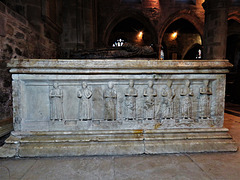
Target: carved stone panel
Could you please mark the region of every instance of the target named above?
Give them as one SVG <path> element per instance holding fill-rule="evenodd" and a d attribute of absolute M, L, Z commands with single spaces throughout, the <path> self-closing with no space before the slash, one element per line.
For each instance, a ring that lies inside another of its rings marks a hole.
<path fill-rule="evenodd" d="M 130 80 L 129 85 L 130 86 L 126 89 L 125 94 L 125 119 L 128 120 L 136 120 L 136 97 L 138 96 L 138 92 L 134 87 L 134 81 L 132 80 Z"/>
<path fill-rule="evenodd" d="M 51 89 L 49 97 L 50 97 L 50 108 L 51 106 L 50 113 L 51 111 L 50 115 L 50 119 L 52 120 L 55 120 L 62 121 L 64 117 L 63 114 L 63 93 L 61 89 L 60 89 L 58 84 L 56 83 L 54 83 L 53 86 L 53 88 Z"/>
<path fill-rule="evenodd" d="M 144 109 L 145 110 L 144 113 L 144 119 L 147 120 L 151 120 L 155 119 L 155 97 L 157 96 L 157 92 L 156 89 L 153 88 L 153 81 L 149 81 L 148 83 L 148 87 L 144 89 L 144 90 L 143 94 L 145 98 Z"/>
<path fill-rule="evenodd" d="M 211 88 L 209 84 L 209 80 L 205 80 L 204 79 L 203 84 L 199 91 L 200 95 L 199 93 L 199 118 L 204 119 L 210 119 L 211 115 L 211 98 L 212 92 Z"/>
<path fill-rule="evenodd" d="M 108 83 L 108 87 L 105 91 L 104 94 L 105 104 L 104 102 L 105 107 L 104 112 L 104 120 L 111 121 L 116 120 L 117 114 L 116 116 L 117 111 L 116 110 L 117 100 L 117 96 L 116 92 L 113 88 L 113 83 L 111 82 Z"/>
<path fill-rule="evenodd" d="M 79 90 L 77 96 L 80 100 L 79 111 L 79 120 L 88 121 L 88 120 L 92 120 L 92 94 L 93 94 L 90 86 L 89 88 L 88 85 L 86 82 L 83 82 L 82 85 L 82 89 Z"/>
<path fill-rule="evenodd" d="M 162 91 L 161 96 L 162 96 L 162 100 L 161 102 L 162 106 L 161 110 L 162 114 L 162 118 L 165 119 L 173 119 L 174 115 L 174 101 L 175 95 L 176 97 L 175 91 L 176 90 L 172 89 L 172 82 L 170 79 L 167 83 L 167 84 Z"/>
<path fill-rule="evenodd" d="M 192 117 L 192 98 L 191 98 L 194 94 L 193 95 L 193 90 L 191 89 L 190 84 L 191 83 L 188 79 L 187 81 L 186 79 L 185 84 L 181 89 L 180 94 L 181 98 L 180 99 L 180 107 L 181 105 L 180 109 L 181 117 L 183 119 L 191 119 Z"/>
<path fill-rule="evenodd" d="M 222 75 L 188 75 L 187 79 L 185 75 L 168 75 L 156 76 L 144 75 L 70 75 L 40 75 L 25 75 L 19 76 L 19 80 L 15 79 L 15 86 L 19 89 L 14 89 L 14 93 L 18 93 L 18 98 L 23 100 L 17 105 L 15 101 L 16 106 L 15 126 L 23 130 L 70 130 L 74 131 L 91 129 L 94 130 L 117 129 L 151 129 L 156 128 L 160 129 L 171 128 L 195 128 L 220 127 L 223 122 L 223 113 L 218 109 L 224 109 L 219 104 L 225 100 L 217 95 L 223 94 L 221 88 L 225 81 L 221 81 Z"/>

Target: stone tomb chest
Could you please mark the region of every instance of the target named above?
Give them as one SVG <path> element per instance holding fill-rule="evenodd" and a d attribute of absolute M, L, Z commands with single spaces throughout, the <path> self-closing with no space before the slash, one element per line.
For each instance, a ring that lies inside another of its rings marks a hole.
<path fill-rule="evenodd" d="M 225 82 L 225 74 L 231 65 L 227 60 L 203 61 L 178 61 L 109 59 L 105 60 L 73 60 L 51 59 L 41 60 L 28 59 L 24 60 L 13 60 L 9 65 L 13 80 L 13 92 L 14 130 L 4 146 L 0 150 L 0 156 L 6 157 L 67 156 L 90 155 L 114 155 L 137 154 L 175 153 L 186 152 L 203 152 L 236 151 L 237 147 L 229 135 L 227 129 L 223 128 L 224 116 Z"/>

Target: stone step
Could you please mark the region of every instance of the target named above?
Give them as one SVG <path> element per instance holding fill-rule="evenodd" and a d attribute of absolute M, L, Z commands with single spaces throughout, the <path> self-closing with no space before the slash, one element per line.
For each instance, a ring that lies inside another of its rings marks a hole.
<path fill-rule="evenodd" d="M 175 153 L 207 152 L 214 152 L 237 151 L 237 146 L 228 133 L 228 129 L 221 128 L 219 129 L 183 129 L 155 130 L 132 130 L 110 131 L 101 131 L 89 132 L 85 131 L 71 132 L 13 132 L 7 140 L 5 145 L 0 149 L 0 157 L 43 157 L 66 156 L 78 156 L 101 155 L 123 155 L 146 154 Z"/>
<path fill-rule="evenodd" d="M 222 132 L 218 133 L 187 133 L 183 134 L 181 133 L 177 133 L 169 134 L 171 133 L 151 134 L 143 133 L 135 134 L 137 133 L 131 134 L 103 134 L 85 135 L 87 134 L 82 135 L 76 134 L 78 135 L 64 135 L 66 134 L 60 135 L 41 135 L 23 136 L 22 135 L 20 139 L 21 143 L 35 143 L 42 142 L 55 143 L 76 142 L 105 142 L 126 141 L 137 141 L 150 140 L 148 141 L 155 140 L 188 140 L 220 139 L 231 139 L 231 137 L 228 133 Z M 8 143 L 12 143 L 16 140 L 8 140 L 7 139 Z"/>

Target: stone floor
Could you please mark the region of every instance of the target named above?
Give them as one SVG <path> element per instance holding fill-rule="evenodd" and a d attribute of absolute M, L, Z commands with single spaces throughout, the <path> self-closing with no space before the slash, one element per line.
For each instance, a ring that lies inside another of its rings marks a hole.
<path fill-rule="evenodd" d="M 136 156 L 132 156 L 82 157 L 51 158 L 33 159 L 0 159 L 0 180 L 16 179 L 27 180 L 50 180 L 54 179 L 61 180 L 61 179 L 65 180 L 102 180 L 123 180 L 139 180 L 143 179 L 150 180 L 207 180 L 240 180 L 240 151 L 234 153 L 215 153 L 193 154 L 177 154 Z M 240 147 L 240 107 L 232 104 L 228 104 L 225 115 L 225 127 L 229 128 L 231 134 Z"/>

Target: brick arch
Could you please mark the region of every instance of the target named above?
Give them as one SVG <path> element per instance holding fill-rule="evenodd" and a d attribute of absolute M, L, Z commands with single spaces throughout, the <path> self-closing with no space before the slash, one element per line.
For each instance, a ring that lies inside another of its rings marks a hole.
<path fill-rule="evenodd" d="M 158 44 L 161 45 L 163 36 L 164 36 L 165 32 L 170 25 L 176 21 L 180 19 L 184 19 L 188 21 L 194 26 L 201 36 L 202 37 L 203 37 L 204 31 L 204 22 L 194 13 L 190 10 L 183 10 L 179 11 L 170 16 L 163 24 L 159 32 L 159 35 Z"/>
<path fill-rule="evenodd" d="M 238 12 L 232 12 L 234 13 L 229 13 L 228 18 L 228 22 L 230 20 L 234 20 L 239 23 L 240 23 L 240 13 Z"/>
<path fill-rule="evenodd" d="M 109 20 L 104 30 L 103 37 L 103 41 L 106 47 L 108 44 L 109 38 L 111 33 L 114 28 L 118 24 L 122 21 L 128 18 L 132 18 L 135 19 L 144 25 L 148 31 L 149 31 L 153 38 L 154 44 L 157 44 L 157 34 L 155 29 L 152 23 L 151 22 L 142 12 L 133 10 L 132 9 L 130 10 L 126 10 L 118 12 L 118 13 Z"/>
<path fill-rule="evenodd" d="M 229 13 L 228 18 L 228 22 L 232 20 L 233 21 L 234 21 L 240 25 L 240 13 L 236 12 L 232 12 L 234 13 Z M 237 34 L 239 35 L 240 33 L 237 29 L 237 31 L 232 31 L 230 28 L 228 31 L 228 36 L 234 35 Z M 229 25 L 228 23 L 228 27 L 229 29 Z"/>

